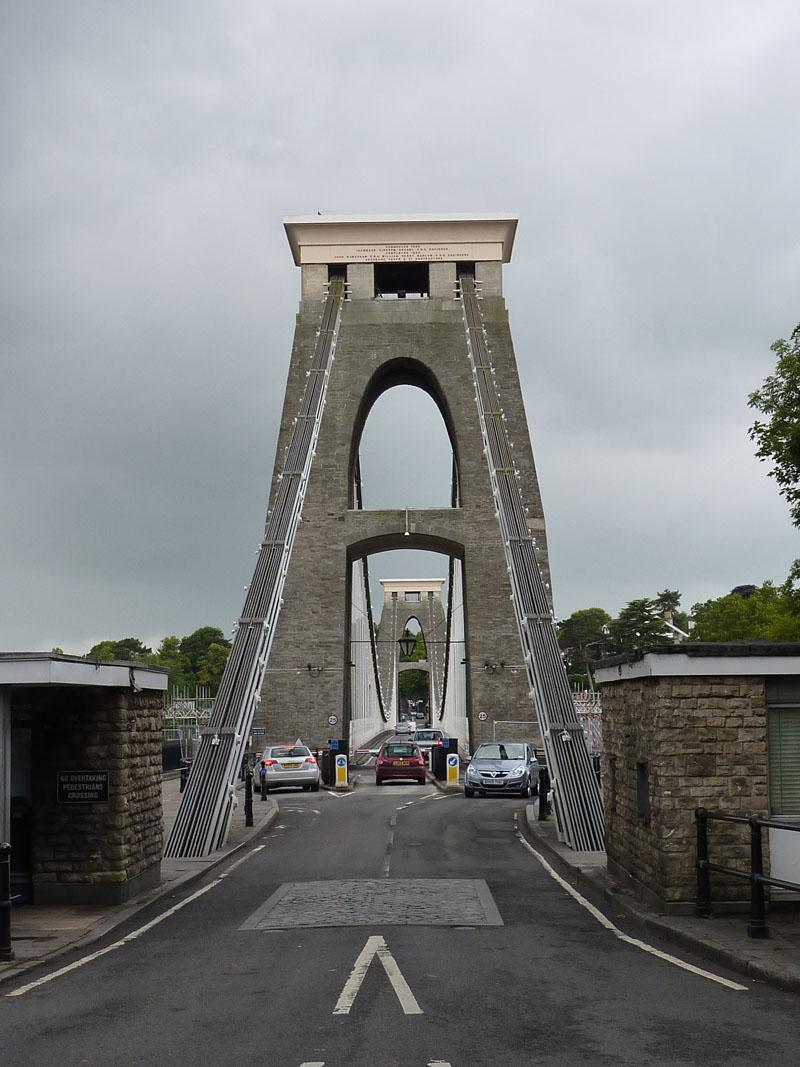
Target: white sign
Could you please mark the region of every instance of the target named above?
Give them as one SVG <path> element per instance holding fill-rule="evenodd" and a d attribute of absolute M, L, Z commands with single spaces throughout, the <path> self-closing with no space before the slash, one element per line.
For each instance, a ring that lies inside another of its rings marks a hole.
<path fill-rule="evenodd" d="M 338 723 L 338 717 L 335 715 L 330 715 L 327 720 L 329 725 L 333 726 Z"/>
<path fill-rule="evenodd" d="M 487 720 L 488 718 L 488 714 L 484 711 L 482 711 L 478 713 L 478 719 L 483 722 Z"/>

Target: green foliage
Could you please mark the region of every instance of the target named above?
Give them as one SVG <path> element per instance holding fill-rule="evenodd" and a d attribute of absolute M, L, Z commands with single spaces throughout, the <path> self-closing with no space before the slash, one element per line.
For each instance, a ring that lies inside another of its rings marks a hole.
<path fill-rule="evenodd" d="M 116 641 L 105 640 L 92 647 L 87 654 L 87 658 L 92 659 L 137 661 L 146 662 L 156 662 L 153 651 L 136 638 L 130 637 Z"/>
<path fill-rule="evenodd" d="M 567 619 L 558 623 L 558 643 L 564 654 L 564 659 L 568 672 L 576 677 L 577 684 L 583 685 L 587 684 L 589 672 L 593 672 L 595 663 L 606 655 L 609 642 L 608 624 L 612 621 L 610 616 L 603 608 L 594 607 L 576 611 Z"/>
<path fill-rule="evenodd" d="M 769 473 L 776 481 L 789 505 L 793 523 L 800 528 L 800 323 L 792 333 L 790 340 L 779 339 L 770 348 L 778 357 L 774 374 L 767 377 L 762 387 L 749 395 L 748 404 L 767 417 L 767 421 L 756 420 L 749 431 L 750 437 L 759 444 L 755 455 L 763 461 L 771 460 L 774 464 Z"/>
<path fill-rule="evenodd" d="M 691 639 L 697 641 L 761 640 L 780 641 L 800 640 L 800 600 L 791 576 L 782 586 L 775 586 L 770 580 L 751 592 L 751 587 L 738 587 L 727 595 L 694 606 L 695 625 Z"/>
<path fill-rule="evenodd" d="M 210 644 L 205 654 L 200 659 L 198 664 L 197 677 L 199 683 L 212 686 L 215 690 L 219 685 L 230 651 L 230 646 L 214 642 Z"/>
<path fill-rule="evenodd" d="M 427 704 L 429 700 L 429 675 L 427 671 L 409 670 L 398 674 L 398 688 L 401 696 L 408 700 L 424 700 Z"/>
<path fill-rule="evenodd" d="M 200 628 L 182 639 L 180 643 L 180 650 L 188 659 L 192 670 L 196 675 L 199 669 L 200 660 L 204 658 L 212 644 L 217 644 L 230 649 L 230 643 L 224 636 L 223 632 L 216 627 L 206 626 Z"/>
<path fill-rule="evenodd" d="M 182 638 L 173 635 L 163 638 L 156 653 L 135 638 L 126 638 L 120 641 L 104 640 L 93 646 L 85 656 L 90 659 L 107 660 L 129 660 L 145 662 L 169 668 L 170 674 L 170 687 L 192 687 L 198 684 L 209 685 L 215 690 L 218 686 L 232 645 L 225 639 L 221 630 L 215 627 L 207 626 L 197 630 L 192 634 Z"/>
<path fill-rule="evenodd" d="M 164 638 L 159 646 L 155 661 L 158 665 L 166 667 L 170 670 L 170 687 L 182 687 L 194 685 L 197 681 L 188 657 L 180 649 L 181 639 L 173 635 Z"/>
<path fill-rule="evenodd" d="M 637 648 L 654 645 L 672 643 L 672 639 L 669 635 L 662 616 L 659 612 L 655 600 L 648 598 L 641 598 L 629 602 L 620 612 L 618 618 L 611 621 L 609 625 L 610 649 L 611 654 L 619 654 L 632 651 Z"/>

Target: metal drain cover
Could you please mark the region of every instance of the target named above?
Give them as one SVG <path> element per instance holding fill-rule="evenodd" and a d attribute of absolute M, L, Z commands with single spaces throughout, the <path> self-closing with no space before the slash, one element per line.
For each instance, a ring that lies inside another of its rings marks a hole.
<path fill-rule="evenodd" d="M 240 926 L 241 930 L 264 930 L 309 927 L 341 927 L 399 925 L 422 926 L 502 926 L 503 922 L 486 882 L 481 880 L 417 879 L 353 879 L 292 883 L 285 883 Z M 413 910 L 409 909 L 409 901 L 414 901 Z"/>

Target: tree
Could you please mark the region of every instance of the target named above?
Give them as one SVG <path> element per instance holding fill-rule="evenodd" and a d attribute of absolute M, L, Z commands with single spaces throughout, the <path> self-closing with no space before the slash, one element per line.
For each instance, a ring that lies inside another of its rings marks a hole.
<path fill-rule="evenodd" d="M 149 662 L 156 662 L 156 658 L 151 648 L 147 647 L 137 638 L 129 637 L 124 639 L 115 641 L 107 640 L 100 642 L 92 647 L 87 654 L 87 658 L 103 660 L 123 660 Z"/>
<path fill-rule="evenodd" d="M 800 324 L 793 330 L 790 340 L 779 339 L 770 348 L 778 356 L 775 373 L 767 377 L 762 387 L 749 395 L 748 404 L 767 417 L 767 421 L 756 420 L 749 430 L 750 438 L 758 443 L 756 454 L 762 461 L 771 460 L 774 464 L 768 475 L 774 477 L 789 505 L 793 523 L 800 528 Z"/>
<path fill-rule="evenodd" d="M 609 644 L 608 625 L 611 621 L 611 617 L 603 608 L 593 607 L 573 612 L 569 618 L 558 623 L 558 643 L 564 654 L 565 665 L 570 676 L 580 684 L 590 683 L 595 663 L 605 655 Z"/>
<path fill-rule="evenodd" d="M 689 619 L 688 614 L 679 610 L 681 595 L 679 591 L 666 589 L 658 593 L 655 599 L 655 608 L 664 620 L 686 633 L 689 627 Z"/>
<path fill-rule="evenodd" d="M 163 638 L 157 651 L 155 663 L 168 668 L 170 672 L 169 679 L 170 686 L 181 688 L 196 684 L 196 677 L 192 669 L 188 656 L 180 650 L 181 639 L 176 636 L 168 636 Z"/>
<path fill-rule="evenodd" d="M 208 652 L 210 645 L 217 644 L 230 649 L 230 642 L 224 637 L 223 633 L 218 627 L 206 626 L 200 628 L 182 639 L 180 643 L 180 650 L 188 659 L 193 673 L 197 676 L 200 661 Z"/>
<path fill-rule="evenodd" d="M 737 587 L 729 594 L 694 606 L 695 625 L 691 639 L 695 641 L 766 640 L 777 641 L 800 640 L 800 612 L 791 578 L 779 587 L 768 581 L 751 593 L 749 586 Z"/>
<path fill-rule="evenodd" d="M 203 656 L 199 659 L 197 674 L 197 679 L 200 684 L 209 685 L 215 689 L 219 686 L 230 651 L 230 646 L 212 642 Z"/>
<path fill-rule="evenodd" d="M 662 618 L 658 612 L 655 601 L 649 598 L 641 598 L 630 602 L 620 612 L 618 618 L 609 622 L 610 650 L 611 654 L 620 654 L 646 646 L 671 643 L 672 639 L 667 633 Z"/>

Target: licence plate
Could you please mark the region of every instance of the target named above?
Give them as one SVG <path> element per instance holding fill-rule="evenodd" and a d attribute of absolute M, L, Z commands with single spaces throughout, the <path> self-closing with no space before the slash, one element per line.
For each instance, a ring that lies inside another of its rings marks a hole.
<path fill-rule="evenodd" d="M 295 769 L 300 767 L 302 763 L 296 762 L 290 763 L 283 763 L 282 765 L 284 769 Z"/>
<path fill-rule="evenodd" d="M 395 766 L 406 766 L 410 765 L 410 761 L 408 760 L 396 760 L 394 763 Z"/>

